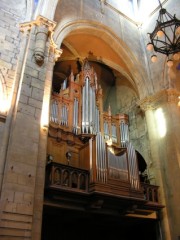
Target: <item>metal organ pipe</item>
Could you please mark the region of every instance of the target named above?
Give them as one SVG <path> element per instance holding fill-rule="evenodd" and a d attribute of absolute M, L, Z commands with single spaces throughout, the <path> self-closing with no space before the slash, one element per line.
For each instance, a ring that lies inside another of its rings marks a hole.
<path fill-rule="evenodd" d="M 116 130 L 116 126 L 114 125 L 110 126 L 112 127 L 112 142 L 117 143 L 117 137 Z"/>
<path fill-rule="evenodd" d="M 129 166 L 130 179 L 131 187 L 137 189 L 139 189 L 140 185 L 139 187 L 139 177 L 137 163 L 136 155 L 135 150 L 131 143 L 129 142 L 127 145 L 128 156 Z"/>
<path fill-rule="evenodd" d="M 61 86 L 62 90 L 65 90 L 67 87 L 67 79 L 65 79 L 62 84 Z"/>
<path fill-rule="evenodd" d="M 85 87 L 83 87 L 82 98 L 83 96 L 82 101 L 82 133 L 86 132 L 85 131 Z"/>
<path fill-rule="evenodd" d="M 74 106 L 73 110 L 74 108 L 73 115 L 73 131 L 76 135 L 77 134 L 78 128 L 78 101 L 76 97 L 74 100 Z"/>
<path fill-rule="evenodd" d="M 105 120 L 104 125 L 104 136 L 106 140 L 109 140 L 109 133 L 108 124 Z"/>
<path fill-rule="evenodd" d="M 82 95 L 83 95 L 82 98 L 82 133 L 94 133 L 95 123 L 94 121 L 95 119 L 96 99 L 95 90 L 93 86 L 91 87 L 89 78 L 87 76 L 85 80 L 85 85 L 83 86 Z"/>
<path fill-rule="evenodd" d="M 95 115 L 96 115 L 95 117 L 96 121 L 95 119 L 96 128 L 95 126 L 96 132 L 96 133 L 100 131 L 99 120 L 99 111 L 97 107 L 96 106 Z"/>
<path fill-rule="evenodd" d="M 88 115 L 89 111 L 89 106 L 88 108 L 89 100 L 89 79 L 87 76 L 85 84 L 85 127 L 86 133 L 90 132 L 88 131 L 89 123 Z"/>
<path fill-rule="evenodd" d="M 50 117 L 50 121 L 54 122 L 54 100 L 51 101 L 51 106 Z"/>
<path fill-rule="evenodd" d="M 110 150 L 108 150 L 108 166 L 110 174 L 111 177 L 116 179 L 125 180 L 127 181 L 128 180 L 128 176 L 127 161 L 126 153 L 124 153 L 120 156 L 117 156 L 110 152 Z"/>
<path fill-rule="evenodd" d="M 126 147 L 126 143 L 129 142 L 129 131 L 128 124 L 127 124 L 123 122 L 121 122 L 120 125 L 121 140 L 121 143 L 122 147 Z"/>
<path fill-rule="evenodd" d="M 89 91 L 89 130 L 92 135 L 92 89 L 90 86 Z"/>
<path fill-rule="evenodd" d="M 96 105 L 95 98 L 96 100 L 95 95 L 95 88 L 92 88 L 92 133 L 95 134 L 96 132 L 96 128 L 95 130 L 96 126 L 96 122 L 95 124 L 96 120 Z"/>
<path fill-rule="evenodd" d="M 58 122 L 58 104 L 56 100 L 54 103 L 54 120 L 57 124 Z"/>
<path fill-rule="evenodd" d="M 97 176 L 97 180 L 105 183 L 107 180 L 107 172 L 106 155 L 106 147 L 103 137 L 100 132 L 98 134 L 97 132 L 96 139 L 96 162 Z"/>

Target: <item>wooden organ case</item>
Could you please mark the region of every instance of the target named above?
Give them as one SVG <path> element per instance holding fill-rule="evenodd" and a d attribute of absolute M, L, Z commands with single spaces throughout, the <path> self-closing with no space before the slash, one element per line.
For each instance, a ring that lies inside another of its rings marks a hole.
<path fill-rule="evenodd" d="M 80 73 L 75 77 L 72 72 L 67 80 L 66 78 L 61 86 L 60 93 L 52 93 L 50 115 L 50 123 L 48 137 L 48 160 L 54 160 L 50 163 L 51 167 L 50 174 L 48 178 L 48 183 L 57 187 L 73 189 L 90 193 L 93 192 L 103 192 L 107 194 L 112 194 L 143 198 L 143 194 L 140 187 L 139 174 L 135 151 L 129 139 L 128 118 L 127 114 L 119 114 L 112 116 L 110 107 L 107 112 L 103 112 L 103 94 L 101 86 L 98 83 L 97 75 L 87 60 L 85 60 Z"/>

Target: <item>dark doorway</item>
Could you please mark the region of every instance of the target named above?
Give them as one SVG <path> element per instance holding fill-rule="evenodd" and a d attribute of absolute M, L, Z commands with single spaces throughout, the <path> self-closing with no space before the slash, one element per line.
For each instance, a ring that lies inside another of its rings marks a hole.
<path fill-rule="evenodd" d="M 113 239 L 128 240 L 136 239 L 141 240 L 155 240 L 159 239 L 158 236 L 158 221 L 153 219 L 137 219 L 139 218 L 121 217 L 104 215 L 96 213 L 90 213 L 71 210 L 60 210 L 53 208 L 45 207 L 43 215 L 42 234 L 42 240 L 73 240 L 71 239 L 88 240 L 92 239 L 107 240 Z"/>

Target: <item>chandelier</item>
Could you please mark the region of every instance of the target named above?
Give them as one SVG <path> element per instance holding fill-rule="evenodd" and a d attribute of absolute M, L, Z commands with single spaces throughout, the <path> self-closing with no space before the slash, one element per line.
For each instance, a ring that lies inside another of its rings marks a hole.
<path fill-rule="evenodd" d="M 177 61 L 178 60 L 180 59 L 180 20 L 176 18 L 175 14 L 173 17 L 170 13 L 168 13 L 166 9 L 162 7 L 160 0 L 158 0 L 160 5 L 160 9 L 159 14 L 155 28 L 152 33 L 148 33 L 149 35 L 150 41 L 147 45 L 147 50 L 152 51 L 153 51 L 164 54 L 167 56 L 167 63 L 168 67 L 174 66 L 173 65 L 173 60 Z M 156 62 L 157 60 L 157 56 L 158 55 L 154 54 L 150 57 L 152 62 Z"/>

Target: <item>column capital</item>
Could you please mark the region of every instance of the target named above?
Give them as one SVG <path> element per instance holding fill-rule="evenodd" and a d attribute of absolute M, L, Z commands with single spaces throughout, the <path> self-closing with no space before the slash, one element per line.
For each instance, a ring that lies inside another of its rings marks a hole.
<path fill-rule="evenodd" d="M 147 97 L 143 99 L 138 101 L 137 103 L 143 111 L 152 110 L 156 109 L 162 105 L 166 103 L 173 103 L 178 104 L 178 97 L 180 96 L 180 92 L 175 89 L 164 89 L 155 94 Z"/>
<path fill-rule="evenodd" d="M 52 32 L 55 28 L 56 24 L 57 23 L 44 17 L 40 15 L 36 18 L 36 20 L 29 22 L 21 23 L 20 26 L 20 31 L 23 32 L 27 30 L 27 29 L 30 30 L 32 30 L 30 29 L 34 26 L 41 26 L 43 25 L 47 27 L 49 32 Z"/>
<path fill-rule="evenodd" d="M 60 57 L 62 53 L 62 49 L 59 49 L 53 38 L 54 30 L 56 26 L 56 22 L 55 22 L 44 17 L 40 15 L 34 21 L 22 23 L 20 25 L 20 32 L 25 33 L 27 33 L 31 31 L 31 30 L 34 26 L 37 27 L 36 32 L 36 39 L 35 54 L 34 54 L 36 61 L 38 65 L 42 65 L 44 62 L 44 55 L 46 43 L 46 39 L 47 37 L 50 39 L 49 44 L 50 42 L 49 46 L 51 54 L 50 56 L 51 58 L 53 54 L 53 61 L 55 62 Z"/>

